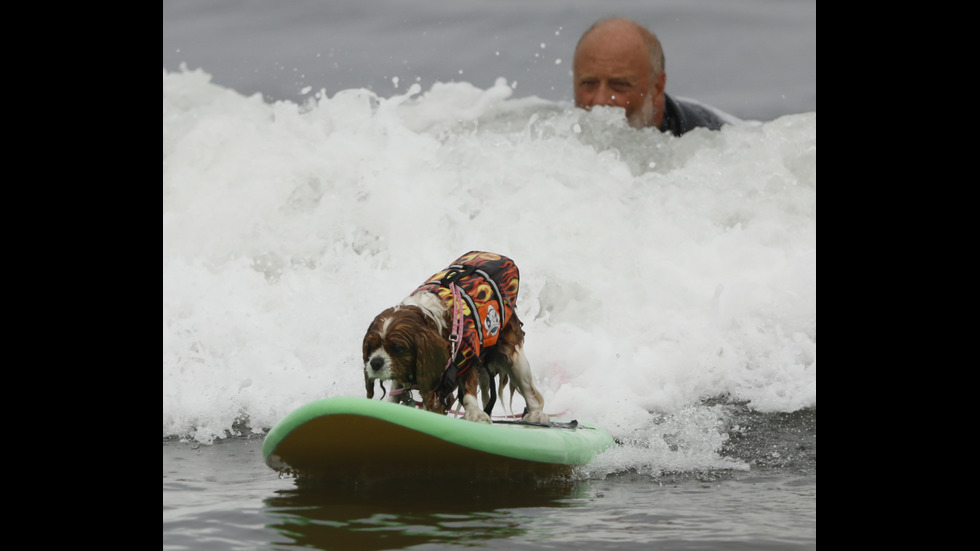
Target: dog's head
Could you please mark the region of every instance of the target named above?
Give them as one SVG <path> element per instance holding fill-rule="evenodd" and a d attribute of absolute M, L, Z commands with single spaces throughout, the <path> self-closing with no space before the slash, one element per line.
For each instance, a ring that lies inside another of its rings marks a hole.
<path fill-rule="evenodd" d="M 417 385 L 423 400 L 423 407 L 428 410 L 443 413 L 445 408 L 441 405 L 435 392 L 440 383 L 449 355 L 447 341 L 443 334 L 444 322 L 430 310 L 421 306 L 405 303 L 385 310 L 374 319 L 364 337 L 362 348 L 365 385 L 367 397 L 374 398 L 374 381 L 392 380 L 404 386 Z"/>

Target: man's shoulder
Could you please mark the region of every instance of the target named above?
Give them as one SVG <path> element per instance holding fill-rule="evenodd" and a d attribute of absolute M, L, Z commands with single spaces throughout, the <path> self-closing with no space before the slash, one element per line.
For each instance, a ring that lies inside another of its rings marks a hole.
<path fill-rule="evenodd" d="M 660 130 L 669 131 L 677 137 L 695 128 L 703 127 L 712 130 L 719 130 L 726 122 L 720 114 L 707 106 L 692 100 L 673 98 L 665 93 L 665 114 Z"/>

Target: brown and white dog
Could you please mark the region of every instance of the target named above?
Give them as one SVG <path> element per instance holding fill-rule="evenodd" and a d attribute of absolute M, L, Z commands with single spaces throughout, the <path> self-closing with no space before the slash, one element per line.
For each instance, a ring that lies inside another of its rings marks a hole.
<path fill-rule="evenodd" d="M 384 310 L 372 322 L 363 340 L 363 366 L 367 398 L 374 398 L 374 381 L 393 381 L 395 386 L 385 399 L 392 402 L 412 402 L 411 389 L 419 390 L 424 410 L 445 414 L 453 402 L 451 394 L 458 390 L 466 420 L 491 423 L 490 412 L 495 401 L 493 376 L 501 375 L 500 391 L 510 382 L 512 400 L 515 387 L 528 405 L 522 420 L 538 423 L 548 423 L 548 416 L 543 412 L 544 400 L 533 383 L 529 363 L 523 351 L 525 333 L 515 310 L 519 279 L 517 267 L 509 258 L 492 253 L 473 251 L 460 257 L 449 267 L 431 277 L 398 305 Z M 481 409 L 476 397 L 478 386 L 481 390 L 485 410 Z"/>

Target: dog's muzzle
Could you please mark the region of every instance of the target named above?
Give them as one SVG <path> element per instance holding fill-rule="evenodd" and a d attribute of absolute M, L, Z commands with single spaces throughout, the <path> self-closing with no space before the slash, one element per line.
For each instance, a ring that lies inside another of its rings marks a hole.
<path fill-rule="evenodd" d="M 374 394 L 374 381 L 379 380 L 382 391 L 382 400 L 387 393 L 383 381 L 390 378 L 390 368 L 388 370 L 387 359 L 382 356 L 376 355 L 368 359 L 364 366 L 364 373 L 365 387 L 368 398 L 373 398 Z"/>

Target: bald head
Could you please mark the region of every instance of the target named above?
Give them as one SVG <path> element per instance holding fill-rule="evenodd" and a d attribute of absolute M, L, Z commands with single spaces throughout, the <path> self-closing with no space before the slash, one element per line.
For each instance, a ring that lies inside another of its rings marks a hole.
<path fill-rule="evenodd" d="M 576 47 L 573 63 L 573 84 L 576 105 L 589 110 L 596 105 L 623 107 L 630 125 L 639 128 L 649 126 L 659 127 L 663 117 L 665 75 L 662 48 L 655 35 L 642 26 L 628 19 L 614 18 L 598 21 L 583 34 Z"/>

